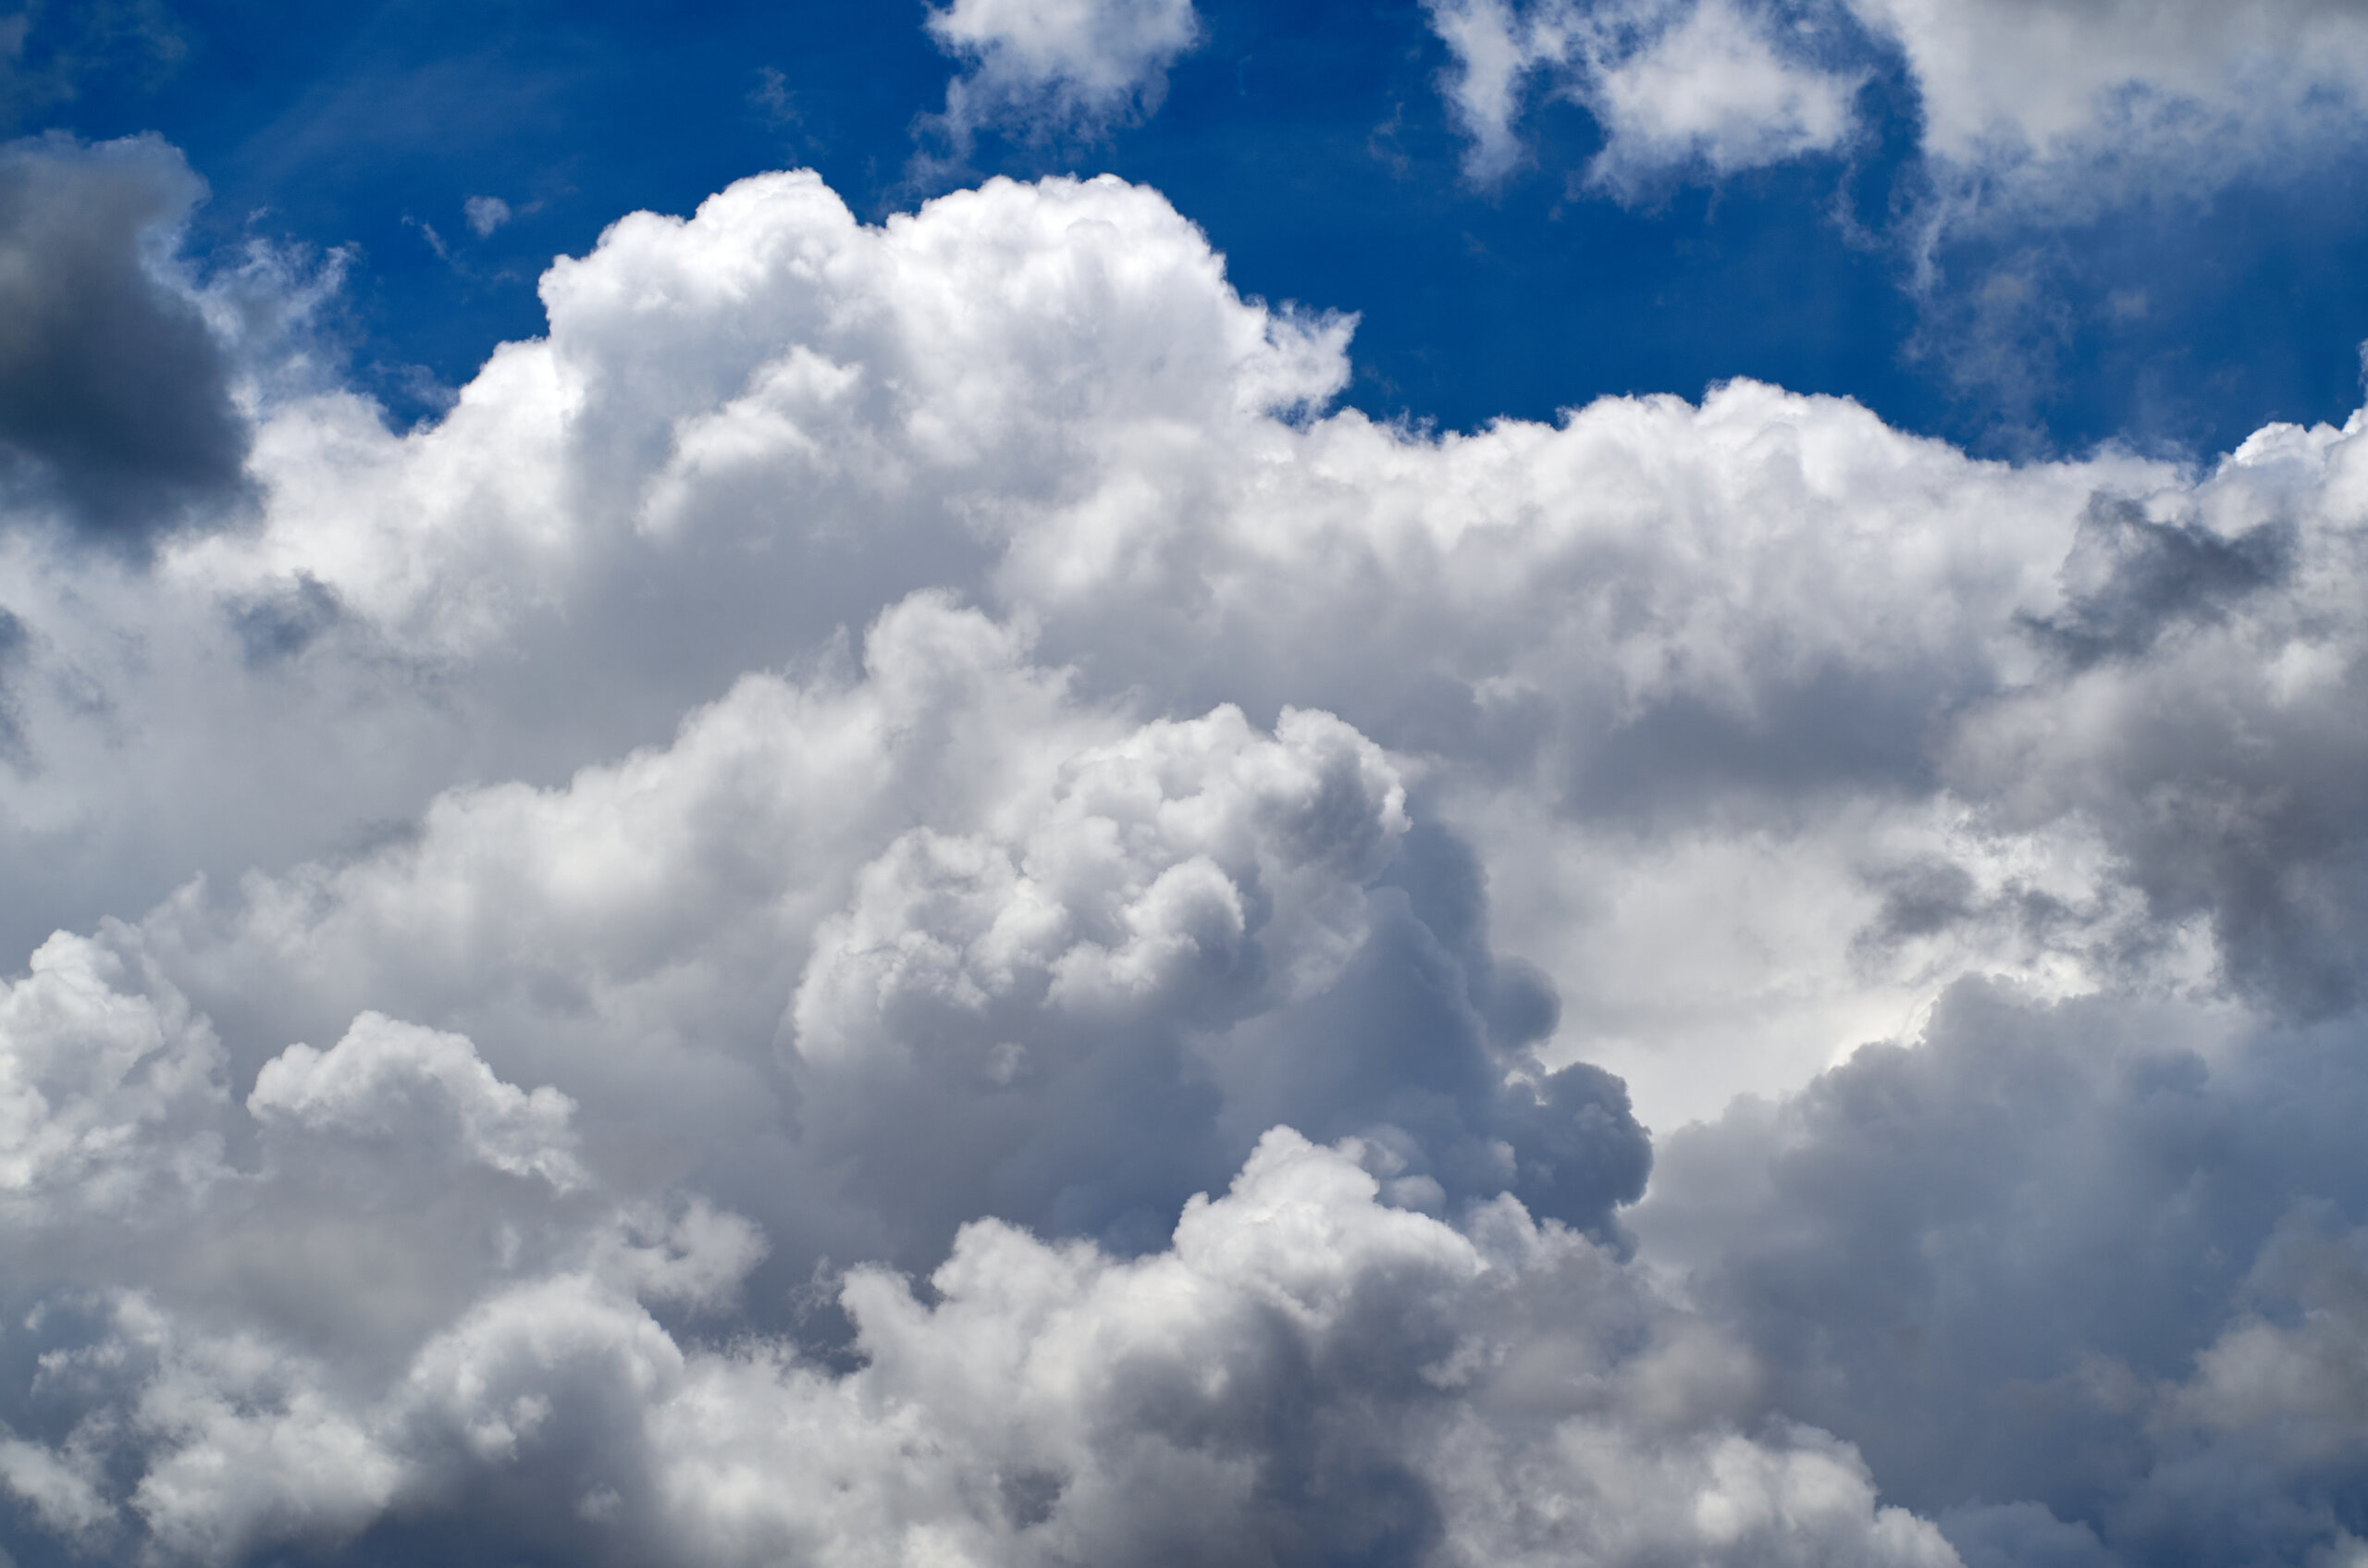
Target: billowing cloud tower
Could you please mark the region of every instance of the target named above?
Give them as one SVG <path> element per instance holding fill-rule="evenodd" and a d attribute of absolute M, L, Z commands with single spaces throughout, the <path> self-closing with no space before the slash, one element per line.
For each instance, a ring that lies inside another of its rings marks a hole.
<path fill-rule="evenodd" d="M 2368 1550 L 2368 426 L 2270 426 L 2209 465 L 2129 451 L 2008 464 L 1890 426 L 1859 404 L 1743 380 L 1444 435 L 1345 407 L 1354 320 L 1241 296 L 1205 236 L 1155 191 L 1113 179 L 992 179 L 868 224 L 811 172 L 745 179 L 682 219 L 635 213 L 541 276 L 548 332 L 496 350 L 446 413 L 409 429 L 253 325 L 264 271 L 208 281 L 170 261 L 194 185 L 165 146 L 45 140 L 6 154 L 0 294 L 59 330 L 0 329 L 0 1539 L 16 1563 L 1827 1565 L 2342 1563 Z M 1838 141 L 1849 83 L 1753 11 L 1705 6 L 1627 54 L 1498 6 L 1433 7 L 1472 61 L 1500 23 L 1611 106 L 1605 180 L 1663 143 L 1736 169 Z M 1029 30 L 967 0 L 930 24 L 967 62 L 966 114 L 1026 77 L 1071 118 L 1139 111 L 1200 31 L 1190 6 L 1135 6 L 1123 33 Z M 1758 75 L 1774 119 L 1676 122 L 1646 89 L 1696 57 Z M 1463 75 L 1481 162 L 1512 154 Z M 1862 10 L 1920 48 L 1924 9 Z"/>

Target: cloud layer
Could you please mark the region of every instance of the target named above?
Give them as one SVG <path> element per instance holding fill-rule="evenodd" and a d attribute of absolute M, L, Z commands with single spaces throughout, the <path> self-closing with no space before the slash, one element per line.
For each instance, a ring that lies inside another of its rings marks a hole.
<path fill-rule="evenodd" d="M 258 377 L 239 422 L 253 515 L 108 550 L 23 500 L 0 537 L 0 854 L 22 969 L 0 994 L 0 1535 L 18 1562 L 473 1561 L 1987 1563 L 2337 1560 L 2368 1532 L 2355 1438 L 2364 1175 L 2354 1142 L 2362 897 L 2363 426 L 2266 429 L 2209 471 L 2122 456 L 2008 466 L 1891 429 L 1857 405 L 1745 382 L 1438 438 L 1338 410 L 1351 322 L 1239 297 L 1203 236 L 1154 192 L 1112 180 L 993 181 L 867 227 L 810 173 L 739 182 L 683 220 L 638 213 L 544 277 L 549 335 L 500 348 L 440 421 L 396 435 L 359 395 Z M 17 147 L 31 187 L 154 150 Z M 160 262 L 123 310 L 201 311 Z"/>

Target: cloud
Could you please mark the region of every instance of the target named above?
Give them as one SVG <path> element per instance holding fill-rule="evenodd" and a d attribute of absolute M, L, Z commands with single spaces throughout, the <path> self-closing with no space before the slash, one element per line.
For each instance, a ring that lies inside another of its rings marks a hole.
<path fill-rule="evenodd" d="M 1584 108 L 1603 141 L 1584 169 L 1562 178 L 1631 204 L 1656 201 L 1683 180 L 1718 185 L 1750 169 L 1828 158 L 1832 212 L 1848 243 L 1887 253 L 1919 318 L 1904 345 L 1993 426 L 1992 438 L 2013 450 L 2045 451 L 2041 413 L 2063 395 L 2066 352 L 2092 326 L 2125 334 L 2152 289 L 2178 294 L 2164 260 L 2224 192 L 2276 195 L 2345 167 L 2368 137 L 2368 19 L 2341 0 L 2140 5 L 2086 0 L 1426 0 L 1425 14 L 1449 61 L 1438 81 L 1449 119 L 1463 133 L 1465 179 L 1484 188 L 1505 181 L 1532 156 L 1523 123 L 1539 100 L 1564 99 Z M 2129 242 L 2148 224 L 2162 226 L 2160 244 Z"/>
<path fill-rule="evenodd" d="M 178 152 L 150 137 L 90 146 L 51 136 L 0 147 L 0 479 L 15 492 L 18 516 L 52 516 L 85 539 L 136 550 L 196 512 L 217 509 L 238 494 L 250 431 L 232 400 L 228 359 L 186 290 L 159 277 L 159 250 L 204 191 Z"/>
<path fill-rule="evenodd" d="M 1125 1264 L 989 1226 L 972 1227 L 931 1279 L 937 1304 L 924 1308 L 899 1280 L 857 1275 L 846 1290 L 870 1364 L 858 1375 L 871 1408 L 923 1418 L 938 1435 L 931 1463 L 903 1480 L 919 1497 L 978 1496 L 1003 1516 L 929 1519 L 919 1531 L 996 1561 L 1357 1550 L 1385 1560 L 1628 1562 L 1675 1551 L 1705 1561 L 1810 1561 L 1822 1552 L 1888 1563 L 1950 1561 L 1928 1526 L 1873 1508 L 1849 1456 L 1807 1436 L 1670 1438 L 1622 1453 L 1599 1443 L 1603 1423 L 1697 1374 L 1696 1398 L 1717 1399 L 1717 1353 L 1671 1323 L 1632 1359 L 1615 1349 L 1653 1308 L 1612 1284 L 1602 1256 L 1565 1232 L 1532 1229 L 1516 1206 L 1503 1204 L 1467 1232 L 1373 1203 L 1374 1184 L 1347 1155 L 1279 1130 L 1264 1138 L 1226 1195 L 1187 1206 L 1168 1251 Z M 709 1464 L 685 1492 L 711 1530 L 770 1547 L 802 1544 L 833 1525 L 886 1525 L 862 1488 L 818 1509 L 801 1496 L 744 1491 Z M 1555 1356 L 1590 1393 L 1536 1404 L 1502 1382 L 1493 1346 L 1546 1348 L 1528 1329 L 1546 1323 Z M 701 1433 L 783 1428 L 762 1401 L 709 1396 L 696 1405 Z M 865 1469 L 859 1448 L 819 1475 L 854 1481 Z M 1505 1510 L 1498 1488 L 1509 1475 L 1528 1482 L 1523 1508 Z M 1591 1302 L 1585 1315 L 1554 1314 L 1546 1302 L 1568 1291 Z M 786 1451 L 767 1472 L 808 1474 Z"/>
<path fill-rule="evenodd" d="M 334 1047 L 325 1053 L 302 1044 L 292 1045 L 264 1066 L 245 1105 L 265 1130 L 290 1137 L 327 1135 L 347 1142 L 388 1144 L 404 1163 L 448 1145 L 462 1157 L 514 1176 L 536 1176 L 563 1191 L 585 1180 L 570 1147 L 571 1101 L 548 1086 L 528 1094 L 497 1080 L 466 1040 L 364 1012 Z"/>
<path fill-rule="evenodd" d="M 1618 1083 L 1592 1068 L 1537 1061 L 1553 1003 L 1535 976 L 1496 963 L 1472 905 L 1476 874 L 1438 828 L 1410 856 L 1403 784 L 1379 748 L 1327 714 L 1289 711 L 1264 735 L 1235 710 L 1144 724 L 1066 696 L 1066 676 L 1026 664 L 1021 638 L 927 595 L 889 610 L 865 642 L 863 680 L 746 678 L 663 748 L 579 773 L 565 790 L 455 790 L 431 807 L 420 833 L 343 862 L 250 878 L 227 905 L 191 889 L 151 913 L 139 943 L 257 1043 L 355 1023 L 330 1053 L 291 1045 L 261 1066 L 246 1105 L 269 1135 L 377 1142 L 420 1167 L 433 1149 L 573 1189 L 579 1158 L 630 1145 L 635 1166 L 697 1183 L 761 1219 L 793 1276 L 828 1253 L 926 1263 L 981 1213 L 1130 1251 L 1155 1242 L 1190 1193 L 1221 1183 L 1265 1130 L 1283 1121 L 1369 1142 L 1398 1201 L 1444 1214 L 1510 1191 L 1541 1215 L 1610 1238 L 1614 1208 L 1641 1191 L 1649 1155 Z M 384 996 L 489 1046 L 503 1071 L 566 1076 L 566 1096 L 500 1090 L 462 1038 L 393 1024 L 366 1009 Z"/>
<path fill-rule="evenodd" d="M 187 1562 L 512 1554 L 709 1562 L 896 1549 L 1002 1562 L 1349 1553 L 1402 1562 L 2162 1562 L 2177 1537 L 2296 1562 L 2368 1530 L 2345 1486 L 2358 1264 L 2357 1093 L 2362 426 L 2270 428 L 2208 470 L 2129 456 L 2007 465 L 1890 428 L 1861 406 L 1744 381 L 1440 437 L 1339 411 L 1350 322 L 1239 297 L 1204 236 L 1154 192 L 1113 180 L 993 181 L 868 227 L 810 174 L 744 180 L 684 219 L 632 215 L 543 278 L 549 332 L 498 350 L 442 420 L 397 435 L 353 393 L 294 385 L 257 395 L 251 527 L 163 538 L 143 571 L 35 528 L 0 537 L 17 755 L 0 779 L 0 852 L 30 968 L 0 1002 L 0 1470 L 7 1548 Z"/>
<path fill-rule="evenodd" d="M 1902 64 L 1920 100 L 1918 144 L 1957 223 L 1986 204 L 2066 216 L 2150 189 L 2203 194 L 2295 156 L 2357 139 L 2368 71 L 2368 26 L 2347 5 L 2292 0 L 2238 9 L 2202 3 L 2140 7 L 2087 0 L 1852 0 L 1803 6 L 1750 0 L 1438 0 L 1426 8 L 1454 63 L 1442 83 L 1451 110 L 1472 141 L 1466 169 L 1482 181 L 1502 178 L 1521 156 L 1518 127 L 1533 78 L 1585 105 L 1603 128 L 1607 143 L 1591 174 L 1616 191 L 1654 175 L 1699 167 L 1714 176 L 1838 148 L 1853 131 L 1855 93 L 1889 57 Z"/>
<path fill-rule="evenodd" d="M 488 237 L 514 216 L 509 203 L 500 197 L 477 195 L 467 198 L 463 204 L 464 214 L 471 228 L 480 239 Z"/>
<path fill-rule="evenodd" d="M 1443 85 L 1452 112 L 1471 140 L 1465 172 L 1482 183 L 1504 178 L 1523 156 L 1517 129 L 1531 78 L 1545 75 L 1557 93 L 1582 103 L 1604 129 L 1605 145 L 1588 168 L 1590 180 L 1626 198 L 1647 189 L 1671 171 L 1701 170 L 1715 178 L 1837 149 L 1855 130 L 1854 98 L 1866 74 L 1827 66 L 1814 30 L 1776 14 L 1719 0 L 1626 0 L 1614 6 L 1557 1 L 1517 7 L 1499 0 L 1433 0 L 1425 8 L 1455 62 Z"/>
<path fill-rule="evenodd" d="M 978 130 L 993 125 L 1035 137 L 1098 137 L 1135 116 L 1154 112 L 1165 95 L 1166 69 L 1199 44 L 1203 33 L 1190 0 L 956 0 L 944 9 L 930 11 L 926 30 L 941 50 L 968 63 L 968 69 L 950 83 L 941 123 L 959 161 Z"/>
<path fill-rule="evenodd" d="M 1279 1129 L 1262 1139 L 1227 1193 L 1192 1199 L 1158 1253 L 1126 1260 L 985 1221 L 967 1228 L 920 1301 L 907 1280 L 874 1268 L 850 1274 L 842 1291 L 862 1364 L 837 1373 L 765 1343 L 703 1349 L 669 1333 L 621 1280 L 582 1268 L 524 1274 L 373 1377 L 304 1353 L 255 1328 L 225 1336 L 130 1293 L 97 1305 L 88 1343 L 48 1352 L 43 1364 L 88 1413 L 55 1447 L 17 1438 L 0 1455 L 0 1480 L 60 1536 L 170 1561 L 224 1562 L 274 1548 L 395 1549 L 440 1520 L 462 1518 L 479 1545 L 713 1563 L 839 1557 L 889 1541 L 1006 1562 L 1358 1549 L 1392 1560 L 1778 1562 L 1955 1563 L 1933 1526 L 1876 1504 L 1856 1455 L 1817 1434 L 1789 1427 L 1749 1438 L 1716 1421 L 1752 1379 L 1732 1352 L 1586 1241 L 1500 1200 L 1457 1227 L 1381 1204 L 1352 1144 L 1330 1151 Z M 1560 1372 L 1548 1393 L 1524 1370 L 1542 1358 Z"/>
<path fill-rule="evenodd" d="M 2023 163 L 2113 161 L 2144 163 L 2152 178 L 2220 179 L 2319 134 L 2356 135 L 2362 88 L 2368 83 L 2368 23 L 2351 6 L 2317 0 L 2285 0 L 2238 9 L 2188 1 L 2141 7 L 2073 0 L 1980 0 L 1970 5 L 1936 5 L 1918 0 L 1848 0 L 1855 15 L 1901 50 L 1921 94 L 1927 154 L 1952 166 L 2007 172 Z"/>
<path fill-rule="evenodd" d="M 1772 164 L 1839 147 L 1855 127 L 1851 101 L 1863 79 L 1809 67 L 1783 56 L 1769 35 L 1753 27 L 1745 17 L 1717 3 L 1704 3 L 1642 51 L 1600 70 L 1592 93 L 1608 131 L 1608 144 L 1590 170 L 1596 180 L 1612 187 L 1633 186 L 1660 169 L 1699 162 L 1717 176 Z"/>
<path fill-rule="evenodd" d="M 1973 1562 L 2016 1540 L 2041 1561 L 2152 1562 L 2202 1544 L 2216 1556 L 2298 1562 L 2339 1546 L 2357 1512 L 2347 1478 L 2359 1458 L 2345 1424 L 2358 1390 L 2332 1368 L 2359 1327 L 2357 1239 L 2362 1191 L 2346 1132 L 2361 1086 L 2345 1062 L 2358 1047 L 2358 1019 L 2297 1030 L 2219 1004 L 2099 997 L 2043 1005 L 2002 987 L 1965 982 L 1951 992 L 1913 1049 L 1868 1049 L 1784 1105 L 1752 1104 L 1666 1142 L 1655 1196 L 1637 1215 L 1646 1246 L 1690 1268 L 1694 1299 L 1766 1357 L 1780 1404 L 1862 1444 L 1887 1495 L 1938 1517 Z"/>
<path fill-rule="evenodd" d="M 1943 983 L 1928 964 L 2048 963 L 2093 977 L 2112 950 L 2090 923 L 2128 895 L 2084 809 L 2047 806 L 1999 833 L 1975 737 L 2124 677 L 2127 663 L 2067 664 L 2011 703 L 2067 637 L 2147 642 L 2158 660 L 2205 637 L 2262 680 L 2291 681 L 2317 657 L 2277 591 L 2154 600 L 2063 578 L 2104 492 L 2151 508 L 2199 559 L 2288 512 L 2281 583 L 2341 583 L 2348 435 L 2274 436 L 2208 481 L 2123 456 L 2010 469 L 1900 434 L 1853 405 L 1736 382 L 1704 400 L 1609 400 L 1560 421 L 1423 441 L 1347 413 L 1311 417 L 1346 376 L 1345 323 L 1241 302 L 1201 236 L 1153 194 L 1108 181 L 989 185 L 869 229 L 808 176 L 735 186 L 687 221 L 634 217 L 547 278 L 550 338 L 504 348 L 440 425 L 398 438 L 351 398 L 290 399 L 263 428 L 256 464 L 272 497 L 259 529 L 177 548 L 152 586 L 81 586 L 70 613 L 31 566 L 7 599 L 34 651 L 16 680 L 27 751 L 80 785 L 69 801 L 19 780 L 21 809 L 67 837 L 18 839 L 19 874 L 80 920 L 151 907 L 197 868 L 231 886 L 245 869 L 339 856 L 418 819 L 452 776 L 552 778 L 660 739 L 746 670 L 814 656 L 844 627 L 933 584 L 963 588 L 1100 694 L 1135 693 L 1162 718 L 1317 708 L 1424 765 L 1424 809 L 1481 849 L 1505 946 L 1552 973 L 1564 1002 L 1553 1065 L 1585 1053 L 1648 1089 L 1648 1121 L 1716 1111 L 1720 1101 L 1668 1097 L 1696 1075 L 1650 1041 L 1731 1041 L 1712 1093 L 1794 1083 L 1842 1043 L 1893 1031 Z M 1935 858 L 1967 868 L 1981 914 L 1878 944 L 1855 941 L 1913 869 Z M 123 725 L 172 762 L 170 790 L 95 761 Z M 376 999 L 359 995 L 284 1038 L 331 1038 Z M 2006 911 L 2040 895 L 2089 915 L 2042 930 Z M 174 658 L 134 661 L 117 627 Z M 921 814 L 894 829 L 973 830 Z M 1734 910 L 1738 877 L 1765 894 Z"/>
<path fill-rule="evenodd" d="M 148 1223 L 175 1207 L 183 1189 L 203 1185 L 221 1155 L 214 1123 L 223 1096 L 221 1049 L 211 1029 L 167 983 L 156 983 L 151 995 L 122 984 L 132 969 L 119 951 L 60 932 L 33 953 L 28 972 L 0 994 L 0 1031 L 5 1031 L 5 1112 L 8 1131 L 0 1191 L 12 1223 L 38 1230 L 88 1217 Z"/>

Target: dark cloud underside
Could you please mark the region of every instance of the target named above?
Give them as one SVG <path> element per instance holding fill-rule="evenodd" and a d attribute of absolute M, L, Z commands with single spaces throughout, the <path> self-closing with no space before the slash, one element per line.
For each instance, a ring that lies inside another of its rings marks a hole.
<path fill-rule="evenodd" d="M 19 507 L 55 506 L 80 537 L 135 548 L 237 492 L 249 438 L 246 422 L 231 402 L 227 358 L 193 302 L 154 277 L 148 263 L 204 190 L 176 151 L 154 140 L 85 147 L 54 137 L 0 148 L 0 448 Z"/>

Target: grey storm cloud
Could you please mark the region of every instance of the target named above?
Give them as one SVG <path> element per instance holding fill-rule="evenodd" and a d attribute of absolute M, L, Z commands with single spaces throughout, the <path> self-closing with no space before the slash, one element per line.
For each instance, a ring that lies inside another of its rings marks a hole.
<path fill-rule="evenodd" d="M 2360 1023 L 2267 1028 L 2214 1006 L 2090 998 L 2042 1004 L 1997 985 L 1964 981 L 1950 992 L 1916 1043 L 1868 1048 L 1781 1105 L 1755 1101 L 1663 1142 L 1656 1191 L 1637 1219 L 1647 1246 L 1689 1267 L 1697 1301 L 1761 1352 L 1773 1403 L 1857 1442 L 1888 1496 L 1939 1520 L 1970 1562 L 2300 1562 L 2362 1507 L 2361 1389 L 2340 1367 L 2356 1329 L 2368 1187 L 2352 1132 L 2363 1112 Z"/>
<path fill-rule="evenodd" d="M 20 619 L 0 607 L 0 755 L 17 762 L 24 760 L 24 742 L 18 723 L 15 700 L 7 679 L 27 659 L 30 636 Z"/>
<path fill-rule="evenodd" d="M 204 192 L 178 151 L 153 138 L 89 147 L 55 135 L 0 147 L 0 452 L 19 512 L 56 509 L 76 533 L 95 541 L 137 548 L 198 511 L 220 505 L 239 489 L 250 434 L 230 396 L 228 359 L 190 297 L 156 278 L 148 259 Z"/>
<path fill-rule="evenodd" d="M 1240 297 L 1204 236 L 1155 192 L 1112 180 L 991 181 L 871 227 L 809 173 L 746 179 L 683 218 L 633 214 L 542 278 L 549 333 L 499 348 L 441 420 L 400 434 L 351 389 L 257 377 L 247 527 L 149 531 L 141 571 L 53 527 L 0 534 L 2 933 L 26 957 L 0 983 L 0 1541 L 17 1562 L 1236 1563 L 1909 1565 L 2338 1563 L 2368 1537 L 2358 1356 L 2368 1334 L 2360 990 L 2368 426 L 2272 427 L 2202 471 L 2108 451 L 2074 463 L 1986 463 L 1839 401 L 1745 382 L 1437 436 L 1338 409 L 1351 322 Z M 26 188 L 135 172 L 191 196 L 161 149 L 44 149 Z M 116 235 L 140 290 L 138 236 L 179 209 L 125 200 Z M 27 483 L 5 503 L 29 525 L 61 502 Z"/>

